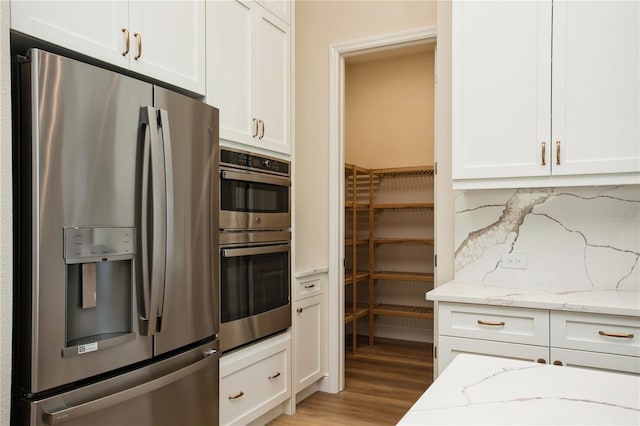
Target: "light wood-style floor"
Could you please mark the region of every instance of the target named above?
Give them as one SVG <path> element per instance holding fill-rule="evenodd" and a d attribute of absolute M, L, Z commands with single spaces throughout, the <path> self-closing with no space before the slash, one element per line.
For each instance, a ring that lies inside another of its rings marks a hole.
<path fill-rule="evenodd" d="M 347 347 L 345 366 L 345 390 L 337 394 L 317 392 L 298 404 L 295 415 L 291 416 L 282 415 L 270 423 L 271 426 L 296 425 L 395 425 L 406 412 L 433 381 L 432 344 L 377 339 L 375 346 L 368 346 L 365 339 L 358 348 L 356 355 L 352 354 L 351 347 Z"/>

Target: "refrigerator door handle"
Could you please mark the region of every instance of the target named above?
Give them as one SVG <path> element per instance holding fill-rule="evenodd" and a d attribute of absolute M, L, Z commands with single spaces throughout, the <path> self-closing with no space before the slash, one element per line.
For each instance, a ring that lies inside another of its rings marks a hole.
<path fill-rule="evenodd" d="M 158 143 L 158 127 L 156 110 L 150 106 L 146 106 L 141 109 L 141 123 L 146 126 L 149 138 L 145 138 L 145 145 L 143 153 L 141 227 L 142 280 L 145 310 L 141 320 L 141 334 L 149 336 L 153 335 L 156 329 L 158 301 L 161 288 L 164 284 L 165 274 L 166 239 L 166 215 L 164 161 L 163 147 Z M 152 235 L 151 264 L 149 260 L 148 210 L 149 194 L 149 156 L 151 164 L 151 186 L 153 203 L 152 210 Z M 151 273 L 149 276 L 149 266 L 151 266 Z"/>
<path fill-rule="evenodd" d="M 151 392 L 175 382 L 206 368 L 211 361 L 210 359 L 213 354 L 204 353 L 204 358 L 183 368 L 166 375 L 116 393 L 77 405 L 49 412 L 45 411 L 43 415 L 43 419 L 46 424 L 51 425 L 59 424 L 76 419 L 81 416 L 100 411 Z"/>
<path fill-rule="evenodd" d="M 174 237 L 173 233 L 174 225 L 174 203 L 172 152 L 168 111 L 161 109 L 158 111 L 159 119 L 159 124 L 162 137 L 162 141 L 164 153 L 164 158 L 166 209 L 166 224 L 165 222 L 166 238 L 165 247 L 166 259 L 173 258 Z M 165 278 L 162 283 L 162 289 L 158 303 L 157 319 L 156 331 L 160 332 L 162 328 L 163 311 L 167 294 L 170 294 L 168 286 L 171 282 L 166 276 L 167 271 L 165 267 Z"/>

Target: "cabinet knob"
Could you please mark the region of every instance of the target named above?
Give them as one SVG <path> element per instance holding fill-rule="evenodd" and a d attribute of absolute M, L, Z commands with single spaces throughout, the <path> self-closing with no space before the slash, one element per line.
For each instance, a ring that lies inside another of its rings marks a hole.
<path fill-rule="evenodd" d="M 300 307 L 299 309 L 298 307 L 296 311 L 299 313 L 303 312 L 303 308 Z"/>
<path fill-rule="evenodd" d="M 122 56 L 126 56 L 129 52 L 130 48 L 130 35 L 128 29 L 124 28 L 122 28 L 122 32 L 124 33 L 125 37 L 125 49 L 122 53 Z"/>

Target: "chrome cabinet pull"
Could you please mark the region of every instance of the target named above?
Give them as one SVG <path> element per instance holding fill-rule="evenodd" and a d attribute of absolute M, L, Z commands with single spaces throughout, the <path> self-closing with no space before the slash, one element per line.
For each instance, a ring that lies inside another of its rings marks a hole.
<path fill-rule="evenodd" d="M 617 333 L 612 333 L 603 331 L 599 331 L 599 336 L 604 336 L 618 338 L 632 339 L 635 335 L 632 333 L 625 334 Z"/>
<path fill-rule="evenodd" d="M 477 323 L 481 325 L 492 326 L 497 326 L 501 327 L 505 325 L 505 322 L 501 321 L 499 322 L 485 321 L 481 320 L 477 320 Z"/>
<path fill-rule="evenodd" d="M 556 165 L 560 165 L 561 163 L 561 143 L 560 141 L 556 141 Z"/>
<path fill-rule="evenodd" d="M 261 141 L 264 137 L 265 133 L 265 124 L 263 120 L 259 120 L 258 122 L 260 126 L 261 129 L 260 136 L 258 137 Z"/>
<path fill-rule="evenodd" d="M 125 49 L 122 53 L 122 56 L 126 56 L 129 52 L 130 48 L 130 35 L 128 29 L 124 28 L 122 28 L 122 32 L 124 33 L 125 37 Z"/>
<path fill-rule="evenodd" d="M 276 374 L 272 376 L 268 376 L 268 380 L 273 380 L 280 376 L 281 374 L 282 373 L 278 372 Z"/>
<path fill-rule="evenodd" d="M 544 142 L 541 142 L 541 165 L 544 166 L 546 165 L 546 142 L 542 141 Z"/>
<path fill-rule="evenodd" d="M 240 398 L 244 396 L 244 392 L 242 391 L 239 392 L 239 393 L 235 395 L 229 396 L 228 397 L 229 400 L 234 400 Z"/>
<path fill-rule="evenodd" d="M 252 121 L 253 132 L 252 136 L 253 138 L 257 137 L 258 133 L 258 120 L 255 118 L 253 118 Z"/>
<path fill-rule="evenodd" d="M 138 61 L 142 54 L 142 39 L 141 34 L 137 33 L 134 33 L 134 37 L 136 38 L 137 42 L 138 54 L 133 58 Z"/>

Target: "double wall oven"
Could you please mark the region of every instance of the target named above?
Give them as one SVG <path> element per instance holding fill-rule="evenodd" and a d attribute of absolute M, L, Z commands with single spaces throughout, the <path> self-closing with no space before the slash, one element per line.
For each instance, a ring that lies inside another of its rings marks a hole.
<path fill-rule="evenodd" d="M 291 196 L 290 163 L 282 160 L 246 152 L 221 148 L 220 153 L 220 186 L 219 237 L 221 312 L 220 344 L 223 351 L 228 351 L 286 329 L 291 325 L 290 283 L 291 279 Z"/>

